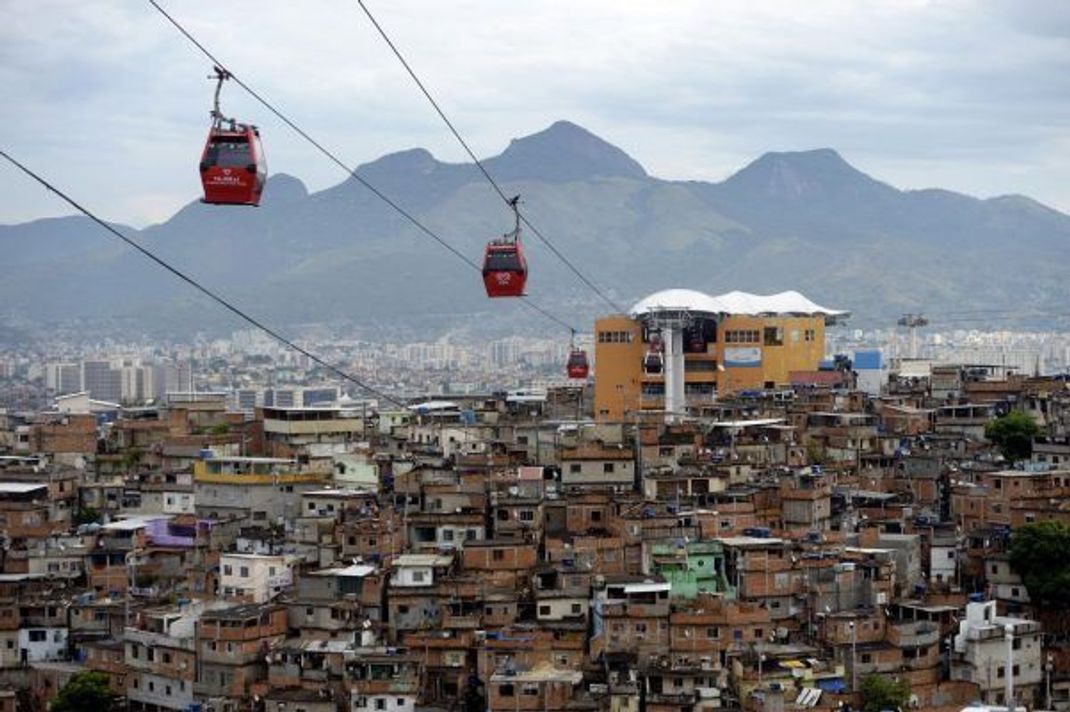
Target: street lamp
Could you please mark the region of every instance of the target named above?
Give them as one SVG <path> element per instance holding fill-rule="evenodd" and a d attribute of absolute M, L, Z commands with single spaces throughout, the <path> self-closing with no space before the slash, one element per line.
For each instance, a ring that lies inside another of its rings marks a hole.
<path fill-rule="evenodd" d="M 1052 699 L 1051 676 L 1053 668 L 1053 656 L 1049 653 L 1046 657 L 1045 671 L 1046 679 L 1046 707 L 1051 710 L 1052 707 Z"/>
<path fill-rule="evenodd" d="M 136 559 L 132 560 L 139 552 L 136 550 L 132 550 L 125 553 L 124 558 L 124 565 L 126 577 L 126 583 L 124 599 L 124 629 L 129 626 L 129 617 L 130 601 L 132 594 L 132 588 L 136 583 L 135 577 L 130 575 L 132 566 L 136 574 Z"/>

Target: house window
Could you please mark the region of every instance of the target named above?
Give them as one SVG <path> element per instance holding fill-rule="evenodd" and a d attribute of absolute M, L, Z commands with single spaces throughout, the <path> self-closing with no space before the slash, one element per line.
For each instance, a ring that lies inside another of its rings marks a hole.
<path fill-rule="evenodd" d="M 503 561 L 505 557 L 504 554 L 505 554 L 504 550 L 498 549 L 494 549 L 492 553 L 492 559 L 495 561 Z"/>
<path fill-rule="evenodd" d="M 778 346 L 783 345 L 783 329 L 780 327 L 764 327 L 764 345 L 769 346 Z"/>
<path fill-rule="evenodd" d="M 551 613 L 551 606 L 547 605 L 539 605 L 539 615 L 544 616 L 549 616 Z"/>
<path fill-rule="evenodd" d="M 614 463 L 603 463 L 603 473 L 613 473 L 615 468 Z"/>
<path fill-rule="evenodd" d="M 414 571 L 412 574 L 412 581 L 415 583 L 423 583 L 425 580 L 425 572 L 421 571 Z"/>
<path fill-rule="evenodd" d="M 223 567 L 223 571 L 224 575 L 228 575 L 226 576 L 232 575 L 232 566 L 226 563 Z"/>
<path fill-rule="evenodd" d="M 28 634 L 28 638 L 30 642 L 42 642 L 46 641 L 47 637 L 46 631 L 40 630 L 30 630 Z"/>
<path fill-rule="evenodd" d="M 513 684 L 501 684 L 498 688 L 499 696 L 506 697 L 512 697 L 515 695 L 514 688 Z"/>
<path fill-rule="evenodd" d="M 719 632 L 719 628 L 713 627 L 709 627 L 706 631 L 706 637 L 709 639 L 716 639 L 720 637 Z"/>
<path fill-rule="evenodd" d="M 582 614 L 582 605 L 578 603 L 571 604 L 571 612 L 574 614 Z"/>
<path fill-rule="evenodd" d="M 590 514 L 590 520 L 593 522 L 601 522 L 602 518 L 602 512 L 599 510 L 593 510 Z"/>
<path fill-rule="evenodd" d="M 534 520 L 534 512 L 530 510 L 520 510 L 519 514 L 519 518 L 521 521 L 530 522 Z"/>
<path fill-rule="evenodd" d="M 375 710 L 386 710 L 386 698 L 375 698 Z"/>
<path fill-rule="evenodd" d="M 249 568 L 245 566 L 241 566 L 239 570 L 240 577 L 245 578 L 249 577 Z"/>
<path fill-rule="evenodd" d="M 582 468 L 580 463 L 571 463 L 569 467 L 569 472 L 575 474 L 580 473 Z"/>
<path fill-rule="evenodd" d="M 872 662 L 872 655 L 868 653 L 863 653 L 861 656 L 861 662 L 865 664 Z"/>

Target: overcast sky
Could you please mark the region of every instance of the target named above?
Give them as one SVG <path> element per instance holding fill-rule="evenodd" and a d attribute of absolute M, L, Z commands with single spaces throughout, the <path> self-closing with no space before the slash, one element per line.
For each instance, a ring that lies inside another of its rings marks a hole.
<path fill-rule="evenodd" d="M 942 187 L 982 197 L 1018 192 L 1070 213 L 1070 2 L 1054 0 L 856 2 L 852 0 L 765 2 L 594 0 L 368 0 L 369 5 L 479 155 L 496 155 L 513 137 L 534 133 L 560 118 L 575 121 L 625 150 L 659 178 L 721 180 L 766 151 L 834 147 L 859 169 L 902 188 Z M 108 219 L 138 226 L 165 219 L 199 194 L 197 163 L 206 132 L 211 98 L 210 64 L 144 0 L 0 0 L 0 145 Z M 345 159 L 358 164 L 397 150 L 423 145 L 442 160 L 459 161 L 464 155 L 352 0 L 302 0 L 298 2 L 162 0 L 164 5 L 242 78 Z M 271 171 L 295 174 L 314 190 L 341 182 L 341 173 L 233 85 L 224 90 L 224 112 L 261 125 Z M 0 224 L 71 212 L 5 164 L 0 166 Z"/>

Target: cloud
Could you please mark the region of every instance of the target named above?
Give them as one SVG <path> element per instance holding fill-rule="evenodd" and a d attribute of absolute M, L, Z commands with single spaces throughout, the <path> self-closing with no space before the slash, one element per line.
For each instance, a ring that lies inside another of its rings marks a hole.
<path fill-rule="evenodd" d="M 1019 192 L 1070 211 L 1070 159 L 1066 140 L 1070 101 L 1070 16 L 1054 2 L 859 2 L 822 0 L 810 3 L 549 1 L 526 3 L 368 0 L 373 10 L 479 155 L 497 154 L 511 138 L 539 130 L 560 117 L 575 120 L 625 149 L 655 175 L 671 178 L 721 179 L 764 151 L 833 146 L 867 172 L 902 187 L 941 186 L 983 196 Z M 198 194 L 196 165 L 211 100 L 210 65 L 146 3 L 12 0 L 0 6 L 0 114 L 5 146 L 109 218 L 140 225 L 165 218 Z M 345 159 L 357 164 L 406 147 L 425 146 L 443 160 L 463 160 L 462 153 L 352 0 L 315 0 L 285 4 L 188 1 L 165 6 L 240 76 Z M 271 170 L 296 174 L 316 190 L 337 183 L 343 175 L 234 85 L 223 93 L 227 112 L 262 125 Z M 68 211 L 54 199 L 6 168 L 0 221 L 9 222 Z"/>

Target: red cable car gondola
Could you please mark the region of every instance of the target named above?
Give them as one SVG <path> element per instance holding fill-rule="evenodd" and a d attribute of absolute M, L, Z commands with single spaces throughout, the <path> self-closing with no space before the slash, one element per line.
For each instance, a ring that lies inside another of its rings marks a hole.
<path fill-rule="evenodd" d="M 230 76 L 223 68 L 215 67 L 217 81 L 211 125 L 199 166 L 204 195 L 203 202 L 210 204 L 258 206 L 267 176 L 266 161 L 258 130 L 255 126 L 240 123 L 232 119 L 224 117 L 219 108 L 219 98 L 222 82 Z"/>
<path fill-rule="evenodd" d="M 483 281 L 488 297 L 523 297 L 527 276 L 527 266 L 520 238 L 520 218 L 517 206 L 519 195 L 508 202 L 514 211 L 516 221 L 514 231 L 496 240 L 489 242 L 486 248 L 482 270 Z"/>
<path fill-rule="evenodd" d="M 650 344 L 643 358 L 643 369 L 645 374 L 650 375 L 657 375 L 662 373 L 664 366 L 664 360 L 663 353 L 664 347 L 659 335 L 653 335 L 650 340 Z"/>
<path fill-rule="evenodd" d="M 567 373 L 569 378 L 576 379 L 587 379 L 589 372 L 589 365 L 586 351 L 574 347 L 570 352 L 567 363 Z"/>
<path fill-rule="evenodd" d="M 573 329 L 570 341 L 570 350 L 566 365 L 567 376 L 572 379 L 587 379 L 589 372 L 589 364 L 586 351 L 575 347 L 575 332 Z"/>

